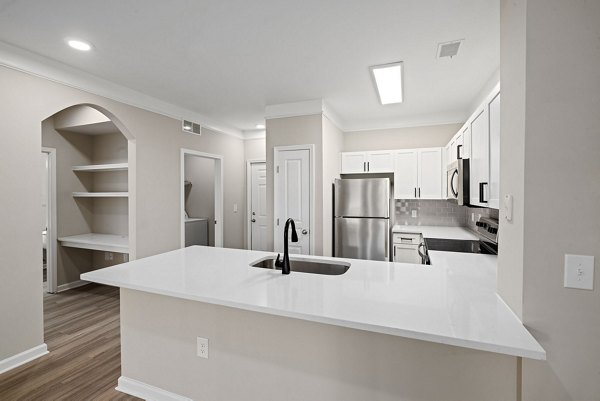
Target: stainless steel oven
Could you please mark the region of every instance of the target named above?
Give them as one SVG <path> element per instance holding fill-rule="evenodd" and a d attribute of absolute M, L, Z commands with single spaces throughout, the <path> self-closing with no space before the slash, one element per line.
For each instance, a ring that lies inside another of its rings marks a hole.
<path fill-rule="evenodd" d="M 447 191 L 446 196 L 447 200 L 457 203 L 459 205 L 466 205 L 470 202 L 469 195 L 469 159 L 458 159 L 458 160 L 448 165 L 447 172 Z"/>

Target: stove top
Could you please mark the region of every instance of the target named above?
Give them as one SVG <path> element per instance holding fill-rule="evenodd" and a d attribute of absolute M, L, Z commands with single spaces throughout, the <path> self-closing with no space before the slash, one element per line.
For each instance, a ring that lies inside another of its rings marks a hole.
<path fill-rule="evenodd" d="M 437 251 L 456 252 L 467 253 L 490 254 L 497 254 L 497 245 L 489 242 L 473 240 L 439 239 L 441 238 L 425 238 L 426 247 L 428 251 Z"/>

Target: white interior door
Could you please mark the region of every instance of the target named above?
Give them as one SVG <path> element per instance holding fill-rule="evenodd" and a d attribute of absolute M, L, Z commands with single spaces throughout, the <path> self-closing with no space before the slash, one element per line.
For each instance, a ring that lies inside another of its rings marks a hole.
<path fill-rule="evenodd" d="M 268 230 L 267 223 L 266 186 L 266 162 L 251 163 L 251 213 L 250 217 L 251 233 L 251 250 L 267 251 Z"/>
<path fill-rule="evenodd" d="M 293 150 L 276 149 L 275 154 L 275 211 L 274 239 L 275 251 L 283 252 L 283 232 L 286 220 L 291 217 L 294 221 L 299 241 L 295 243 L 291 242 L 291 233 L 289 233 L 289 252 L 299 254 L 310 254 L 310 235 L 310 214 L 311 186 L 310 149 Z"/>

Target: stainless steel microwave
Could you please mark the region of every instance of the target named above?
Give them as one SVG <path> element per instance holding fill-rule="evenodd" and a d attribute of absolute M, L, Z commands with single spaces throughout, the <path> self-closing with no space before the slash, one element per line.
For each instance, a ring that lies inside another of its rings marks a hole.
<path fill-rule="evenodd" d="M 456 202 L 459 205 L 466 205 L 470 203 L 469 192 L 470 187 L 469 180 L 469 159 L 458 159 L 458 160 L 448 165 L 447 172 L 447 183 L 446 190 L 447 192 L 446 197 L 448 201 Z"/>

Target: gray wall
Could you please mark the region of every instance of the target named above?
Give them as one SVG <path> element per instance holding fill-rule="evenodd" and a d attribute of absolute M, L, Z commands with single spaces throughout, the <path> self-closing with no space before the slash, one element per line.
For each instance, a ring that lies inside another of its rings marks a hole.
<path fill-rule="evenodd" d="M 186 188 L 186 197 L 185 206 L 188 213 L 189 217 L 206 217 L 209 219 L 208 224 L 208 244 L 213 247 L 215 243 L 215 227 L 214 223 L 215 215 L 215 193 L 214 186 L 215 160 L 191 155 L 185 155 L 185 180 L 190 181 L 193 186 Z"/>
<path fill-rule="evenodd" d="M 123 289 L 121 289 L 122 375 L 196 400 L 301 401 L 308 400 L 349 401 L 493 401 L 517 399 L 517 358 L 509 356 L 380 334 L 191 301 Z M 209 360 L 196 357 L 196 336 L 209 338 Z"/>
<path fill-rule="evenodd" d="M 570 253 L 596 256 L 596 266 L 600 257 L 600 220 L 597 213 L 600 200 L 600 68 L 600 1 L 576 1 L 546 0 L 502 1 L 502 75 L 502 142 L 515 144 L 503 158 L 514 164 L 510 171 L 502 163 L 501 184 L 503 193 L 514 191 L 518 210 L 511 228 L 505 222 L 501 228 L 502 237 L 523 235 L 523 248 L 516 246 L 504 249 L 514 253 L 517 266 L 511 266 L 512 259 L 499 259 L 499 275 L 507 285 L 498 289 L 506 299 L 514 299 L 505 289 L 509 287 L 519 288 L 518 270 L 521 266 L 523 295 L 522 314 L 524 323 L 547 351 L 547 362 L 523 360 L 523 401 L 600 400 L 600 281 L 597 269 L 593 291 L 563 288 L 564 255 Z M 523 172 L 519 174 L 513 169 L 524 165 Z"/>
<path fill-rule="evenodd" d="M 0 279 L 0 361 L 43 343 L 42 292 L 41 288 L 42 274 L 40 255 L 41 179 L 38 168 L 40 159 L 42 122 L 59 111 L 77 104 L 94 104 L 110 117 L 129 140 L 128 147 L 130 166 L 130 203 L 136 212 L 130 219 L 129 230 L 133 254 L 139 258 L 175 249 L 180 246 L 181 215 L 180 210 L 180 147 L 224 155 L 224 235 L 226 247 L 242 248 L 243 242 L 245 201 L 244 182 L 244 142 L 240 139 L 210 131 L 205 129 L 200 137 L 182 132 L 180 121 L 7 68 L 0 67 L 0 104 L 2 111 L 0 122 L 0 147 L 5 152 L 0 160 L 0 186 L 5 196 L 0 197 L 0 220 L 5 234 L 0 242 Z M 240 212 L 233 214 L 232 203 L 238 203 Z"/>
<path fill-rule="evenodd" d="M 273 210 L 274 195 L 273 190 L 274 186 L 273 163 L 275 146 L 314 144 L 315 174 L 314 180 L 315 196 L 315 210 L 314 217 L 315 225 L 313 234 L 314 238 L 315 248 L 312 253 L 316 255 L 322 255 L 323 249 L 323 207 L 323 192 L 322 173 L 323 169 L 322 122 L 322 114 L 314 115 L 272 119 L 266 120 L 266 157 L 267 179 L 267 210 Z M 273 215 L 271 214 L 268 221 L 270 243 L 268 249 L 273 249 Z M 275 235 L 283 235 L 283 227 L 280 232 Z"/>
<path fill-rule="evenodd" d="M 343 148 L 343 132 L 334 124 L 327 117 L 323 116 L 322 121 L 323 165 L 322 176 L 323 174 L 323 200 L 322 204 L 323 212 L 323 255 L 332 257 L 333 251 L 333 180 L 340 177 L 341 165 L 341 152 Z"/>
<path fill-rule="evenodd" d="M 344 136 L 343 151 L 358 151 L 417 148 L 428 147 L 438 147 L 445 146 L 453 136 L 461 129 L 462 124 L 446 124 L 440 125 L 414 127 L 365 131 L 345 132 Z"/>

